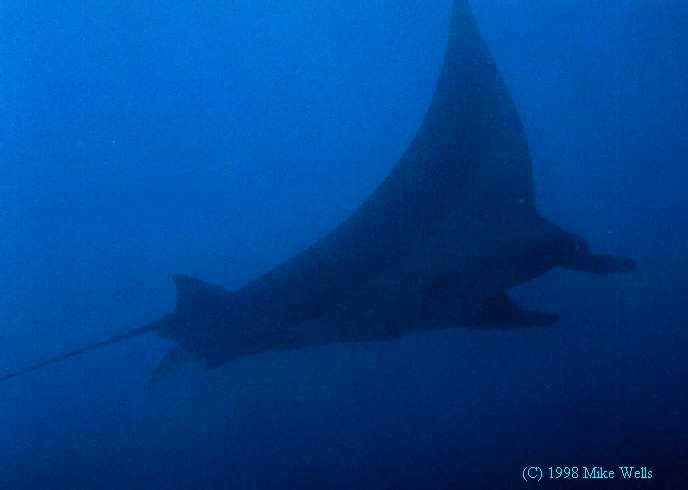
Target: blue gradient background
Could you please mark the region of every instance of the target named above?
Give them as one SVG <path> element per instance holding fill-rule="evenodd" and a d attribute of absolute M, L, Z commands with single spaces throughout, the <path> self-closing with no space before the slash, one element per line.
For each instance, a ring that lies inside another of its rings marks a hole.
<path fill-rule="evenodd" d="M 3 384 L 0 389 L 0 484 L 9 489 L 210 488 L 520 488 L 521 464 L 643 464 L 656 467 L 654 484 L 677 488 L 688 472 L 688 431 L 686 424 L 688 245 L 688 135 L 688 4 L 681 1 L 473 0 L 476 16 L 525 122 L 534 156 L 538 205 L 544 215 L 587 237 L 595 248 L 635 257 L 640 269 L 632 275 L 601 277 L 556 270 L 514 292 L 522 306 L 562 313 L 561 323 L 544 329 L 499 331 L 458 330 L 410 336 L 394 343 L 332 346 L 245 358 L 214 371 L 187 369 L 150 388 L 146 379 L 168 345 L 155 337 L 142 338 Z M 171 272 L 183 272 L 233 289 L 298 251 L 349 215 L 395 164 L 420 123 L 439 73 L 447 35 L 449 0 L 315 1 L 236 0 L 119 2 L 112 0 L 47 2 L 7 0 L 0 7 L 0 369 L 8 371 L 155 319 L 174 306 Z"/>

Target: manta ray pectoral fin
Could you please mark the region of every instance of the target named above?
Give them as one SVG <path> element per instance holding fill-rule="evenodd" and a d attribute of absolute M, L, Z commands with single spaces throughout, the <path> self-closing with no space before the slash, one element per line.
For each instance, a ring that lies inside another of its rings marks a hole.
<path fill-rule="evenodd" d="M 614 256 L 606 254 L 594 254 L 588 253 L 577 256 L 571 261 L 563 265 L 569 269 L 586 272 L 600 274 L 605 274 L 631 272 L 636 269 L 636 263 L 632 258 Z"/>
<path fill-rule="evenodd" d="M 507 327 L 511 326 L 516 327 L 544 326 L 556 323 L 559 319 L 559 315 L 526 310 L 520 308 L 514 304 L 506 292 L 494 296 L 487 298 L 482 301 L 479 309 L 478 326 Z"/>

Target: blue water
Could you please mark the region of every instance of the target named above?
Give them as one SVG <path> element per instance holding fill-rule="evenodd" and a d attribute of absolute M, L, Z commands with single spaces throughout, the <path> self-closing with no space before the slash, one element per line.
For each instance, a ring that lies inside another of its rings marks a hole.
<path fill-rule="evenodd" d="M 688 471 L 687 374 L 688 177 L 688 4 L 680 0 L 473 1 L 475 15 L 523 117 L 534 156 L 538 208 L 550 219 L 587 237 L 595 249 L 634 257 L 640 266 L 634 274 L 602 277 L 557 270 L 513 292 L 520 305 L 562 314 L 558 325 L 541 329 L 498 331 L 463 329 L 409 336 L 392 343 L 329 346 L 243 358 L 213 372 L 198 367 L 179 372 L 151 388 L 147 378 L 169 344 L 148 336 L 0 385 L 0 484 L 7 489 L 296 488 L 520 488 L 523 465 L 647 465 L 655 468 L 655 478 L 637 488 L 683 488 Z M 182 272 L 234 289 L 298 251 L 348 216 L 388 173 L 413 137 L 432 95 L 447 39 L 449 0 L 321 1 L 64 1 L 7 0 L 0 5 L 0 369 L 8 371 L 159 318 L 175 306 L 170 273 Z"/>

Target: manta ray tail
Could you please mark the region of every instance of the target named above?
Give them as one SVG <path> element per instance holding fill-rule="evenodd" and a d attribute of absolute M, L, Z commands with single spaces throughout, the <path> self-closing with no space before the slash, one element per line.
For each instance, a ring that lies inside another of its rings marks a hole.
<path fill-rule="evenodd" d="M 115 336 L 103 341 L 97 342 L 51 358 L 27 367 L 0 376 L 0 383 L 17 377 L 79 356 L 98 349 L 136 337 L 157 330 L 161 322 L 155 322 L 144 326 L 136 328 L 122 334 Z"/>
<path fill-rule="evenodd" d="M 179 322 L 179 316 L 217 304 L 228 297 L 230 293 L 220 287 L 212 285 L 185 275 L 175 275 L 173 277 L 177 291 L 177 306 L 175 314 L 166 315 L 159 320 L 112 337 L 45 360 L 32 365 L 0 376 L 0 383 L 43 368 L 71 359 L 107 346 L 125 341 L 154 331 L 161 336 L 183 341 L 185 335 L 191 335 L 184 327 L 184 322 Z M 192 360 L 192 356 L 188 355 L 181 349 L 173 349 L 161 362 L 152 375 L 151 382 L 155 383 L 163 376 L 188 360 Z"/>

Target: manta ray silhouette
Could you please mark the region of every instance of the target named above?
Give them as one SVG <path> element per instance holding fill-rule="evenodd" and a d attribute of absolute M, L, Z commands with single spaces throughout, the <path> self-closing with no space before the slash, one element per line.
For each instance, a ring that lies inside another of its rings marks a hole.
<path fill-rule="evenodd" d="M 155 322 L 107 340 L 56 357 L 0 377 L 1 381 L 152 331 L 176 344 L 153 373 L 153 381 L 188 358 L 205 361 L 207 367 L 217 367 L 238 357 L 278 349 L 288 349 L 337 342 L 387 341 L 414 331 L 466 326 L 481 327 L 539 326 L 557 322 L 557 315 L 522 310 L 511 302 L 506 291 L 557 267 L 597 273 L 627 272 L 635 268 L 632 259 L 592 254 L 584 240 L 541 217 L 535 208 L 531 162 L 525 131 L 514 103 L 483 40 L 466 0 L 453 2 L 448 43 L 444 63 L 429 110 L 415 138 L 396 167 L 352 216 L 305 250 L 234 292 L 187 276 L 176 275 L 177 302 L 175 311 Z"/>

